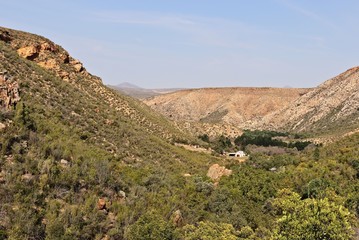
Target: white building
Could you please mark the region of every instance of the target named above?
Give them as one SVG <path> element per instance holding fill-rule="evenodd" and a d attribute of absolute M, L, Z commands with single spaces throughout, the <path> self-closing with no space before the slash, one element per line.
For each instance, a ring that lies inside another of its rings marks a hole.
<path fill-rule="evenodd" d="M 243 157 L 247 155 L 242 151 L 238 151 L 234 153 L 229 153 L 229 156 L 236 157 Z"/>

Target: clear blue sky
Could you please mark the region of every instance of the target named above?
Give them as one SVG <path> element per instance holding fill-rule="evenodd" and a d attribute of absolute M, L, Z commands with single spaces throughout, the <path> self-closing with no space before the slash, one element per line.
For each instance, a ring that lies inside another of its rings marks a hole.
<path fill-rule="evenodd" d="M 313 87 L 349 68 L 359 64 L 359 1 L 355 0 L 212 0 L 79 0 L 63 0 L 59 1 L 47 0 L 0 0 L 0 25 L 39 34 L 49 38 L 69 51 L 71 55 L 83 62 L 88 71 L 101 77 L 105 83 L 114 85 L 123 82 L 128 82 L 147 88 L 174 87 L 253 86 L 294 87 Z"/>

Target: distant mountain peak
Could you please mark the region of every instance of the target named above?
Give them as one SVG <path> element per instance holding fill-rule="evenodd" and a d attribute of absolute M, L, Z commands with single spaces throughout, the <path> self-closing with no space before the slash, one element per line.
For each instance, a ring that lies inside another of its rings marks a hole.
<path fill-rule="evenodd" d="M 138 89 L 142 89 L 142 88 L 134 84 L 128 82 L 125 82 L 121 83 L 117 85 L 116 86 L 116 87 L 121 88 L 125 88 Z"/>

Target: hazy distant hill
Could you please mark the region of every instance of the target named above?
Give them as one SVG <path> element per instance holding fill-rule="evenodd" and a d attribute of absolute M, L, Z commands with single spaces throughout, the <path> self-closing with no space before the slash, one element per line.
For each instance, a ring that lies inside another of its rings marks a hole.
<path fill-rule="evenodd" d="M 151 97 L 160 95 L 176 91 L 181 90 L 180 88 L 160 89 L 146 89 L 127 82 L 126 82 L 113 86 L 109 85 L 109 87 L 114 89 L 126 95 L 140 99 L 145 99 Z"/>

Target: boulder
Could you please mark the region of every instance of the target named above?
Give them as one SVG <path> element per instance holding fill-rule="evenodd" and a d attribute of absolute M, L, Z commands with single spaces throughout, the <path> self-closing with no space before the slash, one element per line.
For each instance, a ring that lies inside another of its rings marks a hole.
<path fill-rule="evenodd" d="M 27 59 L 32 60 L 36 58 L 39 54 L 39 47 L 37 46 L 31 45 L 33 46 L 29 46 L 18 49 L 17 51 L 20 56 Z"/>
<path fill-rule="evenodd" d="M 98 210 L 106 210 L 106 200 L 103 198 L 99 198 L 97 205 Z"/>
<path fill-rule="evenodd" d="M 180 227 L 181 226 L 183 222 L 183 218 L 180 210 L 176 210 L 173 214 L 172 220 L 173 224 L 177 227 Z"/>
<path fill-rule="evenodd" d="M 23 174 L 21 177 L 22 180 L 28 182 L 32 181 L 34 179 L 34 175 L 33 175 L 29 173 L 25 173 L 27 174 Z"/>
<path fill-rule="evenodd" d="M 83 69 L 83 65 L 80 63 L 76 63 L 78 64 L 73 65 L 76 71 L 77 72 L 81 72 Z"/>
<path fill-rule="evenodd" d="M 227 169 L 223 166 L 221 166 L 218 164 L 213 164 L 209 169 L 206 175 L 214 181 L 218 182 L 222 176 L 228 176 L 232 174 L 232 170 Z"/>
<path fill-rule="evenodd" d="M 59 78 L 60 77 L 65 81 L 69 81 L 70 79 L 70 74 L 69 73 L 65 71 L 62 71 L 58 73 Z"/>
<path fill-rule="evenodd" d="M 119 193 L 119 198 L 124 199 L 126 198 L 126 193 L 123 191 L 119 191 L 118 195 Z"/>
<path fill-rule="evenodd" d="M 66 64 L 70 62 L 70 58 L 68 54 L 66 53 L 64 53 L 60 55 L 60 60 L 61 58 L 62 62 Z"/>
<path fill-rule="evenodd" d="M 118 193 L 118 197 L 117 199 L 118 203 L 122 204 L 126 204 L 126 193 L 123 191 L 119 191 Z"/>
<path fill-rule="evenodd" d="M 71 59 L 70 64 L 74 67 L 76 72 L 80 72 L 84 70 L 83 65 L 79 60 L 75 59 Z"/>
<path fill-rule="evenodd" d="M 67 160 L 63 159 L 62 160 L 61 158 L 60 163 L 63 167 L 67 167 L 69 164 L 69 162 Z"/>

